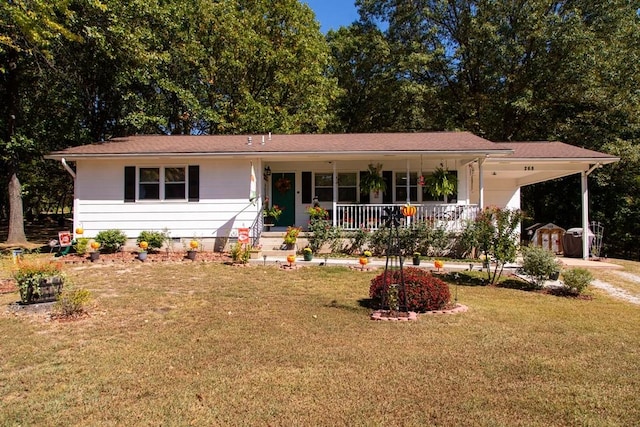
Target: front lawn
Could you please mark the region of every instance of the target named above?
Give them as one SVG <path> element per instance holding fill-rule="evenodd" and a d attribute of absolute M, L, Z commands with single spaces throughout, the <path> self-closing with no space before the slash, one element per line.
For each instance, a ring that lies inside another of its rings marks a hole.
<path fill-rule="evenodd" d="M 18 299 L 17 293 L 1 295 L 0 334 L 3 338 L 0 353 L 0 425 L 468 425 L 497 426 L 635 425 L 640 418 L 640 343 L 638 307 L 595 292 L 592 300 L 562 298 L 514 289 L 480 286 L 459 286 L 457 292 L 460 302 L 471 307 L 467 314 L 422 316 L 414 323 L 371 322 L 364 300 L 368 297 L 369 282 L 377 273 L 334 267 L 311 267 L 288 272 L 273 266 L 233 267 L 214 263 L 130 264 L 66 266 L 67 271 L 77 284 L 90 289 L 95 296 L 88 318 L 72 322 L 47 321 L 44 316 L 5 313 L 6 305 Z"/>

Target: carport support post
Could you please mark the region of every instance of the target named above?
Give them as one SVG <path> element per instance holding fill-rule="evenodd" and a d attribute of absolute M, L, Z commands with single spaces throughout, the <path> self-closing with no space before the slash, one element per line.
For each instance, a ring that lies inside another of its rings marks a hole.
<path fill-rule="evenodd" d="M 588 204 L 588 171 L 583 171 L 581 174 L 582 205 L 582 249 L 583 259 L 588 260 L 589 256 L 589 247 L 588 243 L 589 239 L 588 230 L 588 215 L 589 211 Z"/>
<path fill-rule="evenodd" d="M 598 163 L 590 167 L 587 171 L 581 172 L 582 207 L 582 251 L 584 261 L 589 259 L 589 219 L 588 176 L 597 168 L 602 165 Z"/>

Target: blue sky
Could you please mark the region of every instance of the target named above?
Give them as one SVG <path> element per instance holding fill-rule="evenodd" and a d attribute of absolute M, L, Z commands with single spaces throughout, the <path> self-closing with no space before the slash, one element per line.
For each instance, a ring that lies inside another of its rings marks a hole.
<path fill-rule="evenodd" d="M 336 30 L 341 26 L 347 26 L 358 19 L 358 15 L 357 10 L 354 4 L 355 0 L 302 0 L 303 3 L 307 3 L 315 13 L 316 19 L 320 23 L 322 33 L 326 34 L 328 30 L 332 29 Z"/>

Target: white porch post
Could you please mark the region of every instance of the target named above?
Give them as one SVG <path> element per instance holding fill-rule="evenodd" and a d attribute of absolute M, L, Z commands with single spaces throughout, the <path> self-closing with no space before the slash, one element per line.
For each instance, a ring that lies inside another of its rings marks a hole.
<path fill-rule="evenodd" d="M 483 164 L 485 160 L 485 158 L 481 158 L 478 162 L 479 168 L 479 200 L 478 202 L 479 208 L 481 211 L 484 207 L 484 179 Z"/>
<path fill-rule="evenodd" d="M 337 165 L 335 161 L 332 162 L 333 168 L 333 173 L 332 186 L 333 184 L 332 192 L 333 190 L 332 201 L 333 199 L 332 206 L 333 212 L 332 219 L 332 223 L 333 227 L 337 227 L 337 212 L 338 192 L 338 188 Z"/>
<path fill-rule="evenodd" d="M 581 174 L 582 207 L 582 251 L 584 260 L 588 260 L 589 256 L 589 247 L 588 243 L 589 239 L 588 230 L 589 230 L 588 215 L 588 171 L 582 171 Z"/>
<path fill-rule="evenodd" d="M 410 161 L 408 158 L 406 161 L 406 204 L 410 204 L 411 200 L 410 191 Z M 406 220 L 406 225 L 410 227 L 411 221 L 411 217 L 407 215 Z"/>

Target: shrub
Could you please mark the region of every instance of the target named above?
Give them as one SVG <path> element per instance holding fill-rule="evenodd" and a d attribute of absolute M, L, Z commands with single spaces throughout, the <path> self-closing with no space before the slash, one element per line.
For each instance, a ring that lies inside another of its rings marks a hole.
<path fill-rule="evenodd" d="M 407 298 L 407 303 L 406 310 L 421 312 L 443 309 L 450 302 L 450 292 L 447 283 L 432 275 L 428 271 L 410 267 L 403 269 L 405 287 Z M 388 308 L 385 296 L 389 295 L 389 288 L 390 284 L 401 284 L 400 270 L 391 270 L 387 272 L 387 279 L 385 284 L 385 272 L 372 279 L 370 289 L 370 296 L 379 307 L 384 308 Z M 401 306 L 404 305 L 405 297 L 403 288 L 398 288 L 398 298 Z"/>
<path fill-rule="evenodd" d="M 524 273 L 532 277 L 534 284 L 539 288 L 543 286 L 543 282 L 561 271 L 560 264 L 555 258 L 553 253 L 541 247 L 535 246 L 531 246 L 522 248 L 523 254 L 523 264 L 522 268 Z"/>
<path fill-rule="evenodd" d="M 148 244 L 148 250 L 152 252 L 160 249 L 163 245 L 170 238 L 167 231 L 159 232 L 161 231 L 142 231 L 139 235 L 136 242 L 139 245 L 141 241 L 146 241 Z"/>
<path fill-rule="evenodd" d="M 237 262 L 245 264 L 249 261 L 250 257 L 250 248 L 248 245 L 244 245 L 239 243 L 235 243 L 230 247 L 230 252 L 233 262 Z"/>
<path fill-rule="evenodd" d="M 563 281 L 564 286 L 567 291 L 574 294 L 580 294 L 586 289 L 593 279 L 593 276 L 591 272 L 585 269 L 581 268 L 574 268 L 563 271 L 562 275 Z"/>
<path fill-rule="evenodd" d="M 102 251 L 106 253 L 112 253 L 117 251 L 127 242 L 127 237 L 121 230 L 115 229 L 108 230 L 100 231 L 96 236 L 94 240 L 99 243 L 100 243 Z"/>
<path fill-rule="evenodd" d="M 354 231 L 346 234 L 349 240 L 348 248 L 347 246 L 346 251 L 347 253 L 352 254 L 361 253 L 363 249 L 368 246 L 369 238 L 371 234 L 369 229 L 364 228 L 360 228 Z"/>
<path fill-rule="evenodd" d="M 90 291 L 84 288 L 72 289 L 66 288 L 58 297 L 58 299 L 54 305 L 54 312 L 63 317 L 70 317 L 79 314 L 84 313 L 86 304 L 90 301 L 91 297 Z"/>
<path fill-rule="evenodd" d="M 77 238 L 74 247 L 75 250 L 78 255 L 85 255 L 87 252 L 90 239 L 88 238 L 80 237 L 82 238 Z"/>
<path fill-rule="evenodd" d="M 311 217 L 308 230 L 310 232 L 307 235 L 309 247 L 312 249 L 313 253 L 318 253 L 324 244 L 329 242 L 333 233 L 334 228 L 329 221 L 319 218 Z"/>

